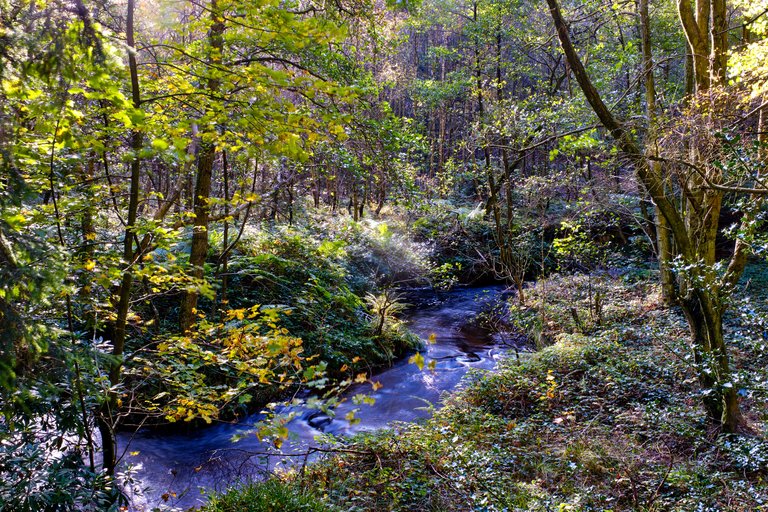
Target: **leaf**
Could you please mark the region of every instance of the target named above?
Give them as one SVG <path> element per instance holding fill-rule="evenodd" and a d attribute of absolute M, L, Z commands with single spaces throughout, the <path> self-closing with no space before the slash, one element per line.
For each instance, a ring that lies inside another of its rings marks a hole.
<path fill-rule="evenodd" d="M 151 146 L 155 149 L 159 151 L 163 151 L 169 148 L 169 143 L 161 139 L 155 139 L 151 142 Z"/>
<path fill-rule="evenodd" d="M 345 415 L 345 418 L 349 423 L 353 425 L 359 423 L 360 419 L 356 417 L 356 412 L 357 414 L 358 409 L 354 409 L 350 411 Z"/>
<path fill-rule="evenodd" d="M 417 352 L 417 353 L 410 357 L 408 361 L 410 364 L 414 364 L 418 367 L 420 371 L 424 369 L 425 362 L 424 358 L 421 353 Z"/>

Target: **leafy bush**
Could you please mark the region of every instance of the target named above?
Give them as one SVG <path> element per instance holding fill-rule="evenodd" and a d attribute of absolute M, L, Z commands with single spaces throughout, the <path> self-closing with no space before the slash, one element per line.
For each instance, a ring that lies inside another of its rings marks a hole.
<path fill-rule="evenodd" d="M 230 298 L 230 307 L 247 308 L 255 304 L 284 305 L 292 313 L 284 318 L 283 324 L 291 334 L 303 340 L 305 356 L 317 355 L 319 359 L 327 363 L 330 371 L 335 372 L 346 365 L 353 369 L 365 364 L 375 367 L 389 363 L 393 354 L 398 355 L 413 347 L 413 339 L 401 330 L 388 330 L 378 333 L 372 331 L 366 304 L 353 290 L 351 284 L 354 280 L 349 270 L 351 258 L 349 242 L 337 239 L 320 240 L 308 233 L 292 229 L 284 229 L 271 232 L 262 232 L 244 242 L 238 255 L 234 256 L 229 266 L 231 287 L 239 292 Z"/>
<path fill-rule="evenodd" d="M 438 268 L 446 263 L 452 265 L 461 282 L 469 282 L 492 274 L 491 270 L 480 254 L 492 254 L 494 247 L 491 225 L 484 217 L 481 203 L 475 209 L 470 208 L 456 207 L 449 202 L 439 201 L 429 205 L 417 220 L 413 222 L 411 229 L 416 240 L 429 244 L 435 264 Z"/>
<path fill-rule="evenodd" d="M 0 511 L 28 512 L 74 510 L 87 511 L 101 511 L 124 504 L 115 485 L 96 465 L 96 442 L 93 437 L 93 426 L 88 415 L 99 403 L 97 389 L 103 385 L 96 362 L 103 354 L 88 344 L 67 336 L 58 337 L 53 332 L 48 339 L 51 351 L 34 363 L 34 370 L 46 379 L 27 373 L 19 375 L 14 392 L 0 391 L 0 476 Z M 115 475 L 119 481 L 125 475 Z"/>
<path fill-rule="evenodd" d="M 209 424 L 223 412 L 227 417 L 239 408 L 245 412 L 252 402 L 262 403 L 297 386 L 321 387 L 326 381 L 324 377 L 325 364 L 305 355 L 302 340 L 289 334 L 280 324 L 284 317 L 280 308 L 255 305 L 250 308 L 227 310 L 219 323 L 202 317 L 192 330 L 182 335 L 162 336 L 153 343 L 152 348 L 138 352 L 125 371 L 132 392 L 124 394 L 126 402 L 131 399 L 130 410 L 139 414 L 142 422 L 153 416 L 163 421 L 191 421 L 200 419 Z"/>
<path fill-rule="evenodd" d="M 367 219 L 360 222 L 342 220 L 332 223 L 326 223 L 328 230 L 345 243 L 346 260 L 345 264 L 350 280 L 350 286 L 357 292 L 369 291 L 373 288 L 384 288 L 394 286 L 418 285 L 426 283 L 431 267 L 430 256 L 432 250 L 425 244 L 414 241 L 401 222 L 391 221 L 386 222 Z"/>

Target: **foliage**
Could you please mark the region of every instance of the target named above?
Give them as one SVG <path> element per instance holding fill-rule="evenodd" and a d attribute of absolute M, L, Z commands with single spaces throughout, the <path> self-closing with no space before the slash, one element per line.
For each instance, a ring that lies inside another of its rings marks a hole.
<path fill-rule="evenodd" d="M 300 487 L 294 484 L 282 482 L 276 479 L 271 479 L 261 483 L 252 483 L 240 488 L 233 489 L 225 493 L 213 496 L 203 510 L 207 512 L 324 512 L 334 510 L 334 508 L 327 506 Z"/>
<path fill-rule="evenodd" d="M 220 323 L 202 317 L 192 331 L 182 336 L 165 336 L 154 342 L 151 347 L 138 352 L 126 369 L 127 387 L 131 391 L 122 398 L 127 401 L 132 397 L 137 397 L 129 410 L 151 415 L 161 415 L 167 422 L 201 420 L 209 424 L 223 412 L 227 416 L 238 409 L 247 411 L 256 396 L 282 395 L 287 390 L 298 386 L 323 387 L 325 363 L 312 363 L 316 357 L 305 356 L 302 340 L 289 335 L 288 330 L 280 325 L 282 313 L 281 308 L 255 305 L 245 309 L 227 310 Z"/>
<path fill-rule="evenodd" d="M 369 256 L 366 244 L 381 237 L 393 237 L 382 229 L 376 229 L 376 235 L 368 233 L 363 237 L 358 233 L 348 236 L 354 243 L 348 242 L 343 238 L 320 240 L 311 233 L 288 229 L 262 233 L 245 241 L 240 254 L 234 256 L 230 264 L 230 283 L 240 291 L 230 302 L 231 307 L 246 307 L 250 304 L 282 304 L 292 313 L 284 318 L 283 324 L 288 331 L 301 338 L 306 356 L 315 356 L 328 364 L 329 371 L 336 374 L 343 366 L 355 371 L 364 365 L 377 366 L 388 364 L 397 355 L 414 346 L 413 338 L 395 323 L 391 328 L 377 328 L 378 324 L 371 326 L 365 302 L 352 291 L 352 286 L 360 283 L 360 270 L 368 262 L 356 260 L 356 255 Z M 400 253 L 408 254 L 407 245 Z M 389 319 L 395 311 L 390 311 L 386 315 Z M 369 287 L 371 281 L 362 280 Z"/>
<path fill-rule="evenodd" d="M 452 276 L 446 276 L 445 272 L 450 270 L 460 282 L 472 281 L 490 273 L 488 266 L 481 256 L 491 251 L 492 238 L 490 225 L 484 215 L 481 204 L 473 206 L 459 206 L 447 201 L 439 201 L 425 206 L 418 217 L 412 224 L 411 229 L 416 240 L 428 243 L 435 257 L 435 268 L 440 270 L 434 279 L 438 287 L 447 280 L 448 284 L 452 280 Z"/>
<path fill-rule="evenodd" d="M 357 223 L 344 222 L 328 227 L 328 231 L 333 233 L 346 243 L 346 250 L 348 257 L 346 264 L 353 289 L 359 292 L 367 291 L 372 285 L 382 288 L 397 286 L 417 285 L 424 282 L 432 266 L 429 258 L 432 252 L 429 246 L 414 239 L 402 221 L 393 216 L 390 220 L 375 221 L 367 219 Z"/>
<path fill-rule="evenodd" d="M 593 234 L 584 229 L 581 225 L 565 221 L 561 225 L 561 234 L 553 242 L 553 250 L 560 262 L 560 270 L 567 270 L 577 269 L 583 271 L 592 271 L 602 264 L 605 258 L 605 247 L 596 240 Z"/>
<path fill-rule="evenodd" d="M 559 6 L 494 0 L 355 1 L 211 0 L 190 3 L 0 0 L 0 448 L 0 509 L 111 508 L 121 505 L 111 453 L 115 429 L 162 421 L 211 421 L 272 401 L 303 385 L 325 394 L 419 347 L 399 317 L 404 307 L 396 287 L 430 285 L 441 291 L 463 281 L 502 279 L 516 283 L 519 303 L 487 314 L 488 323 L 512 322 L 544 350 L 519 366 L 506 366 L 497 378 L 479 379 L 427 427 L 402 427 L 402 440 L 387 434 L 358 441 L 375 456 L 344 462 L 359 473 L 328 465 L 318 470 L 332 499 L 352 508 L 634 508 L 758 507 L 766 455 L 762 436 L 707 437 L 691 398 L 703 399 L 713 419 L 736 432 L 766 419 L 753 405 L 766 397 L 763 305 L 734 294 L 748 252 L 766 253 L 764 187 L 767 59 L 765 2 L 703 0 L 711 38 L 679 20 L 692 2 L 654 2 L 649 20 L 642 5 L 560 2 L 570 23 L 553 34 L 549 15 Z M 676 264 L 659 248 L 662 280 L 671 267 L 696 348 L 690 357 L 681 348 L 680 322 L 674 312 L 655 310 L 661 300 L 646 278 L 657 275 L 645 265 L 617 272 L 605 245 L 629 234 L 678 250 Z M 595 77 L 586 99 L 612 105 L 598 116 L 608 129 L 602 130 L 572 79 Z M 526 280 L 551 269 L 550 244 L 560 273 L 528 287 Z M 284 507 L 292 484 L 263 487 Z M 742 28 L 740 45 L 728 49 L 729 34 L 726 20 Z M 579 50 L 562 58 L 566 35 Z M 716 495 L 732 482 L 732 502 Z M 355 491 L 369 483 L 381 496 Z M 574 64 L 573 54 L 583 55 L 583 73 Z M 746 321 L 725 314 L 738 306 Z M 741 422 L 739 402 L 753 415 Z M 731 372 L 728 354 L 733 349 L 737 366 Z"/>
<path fill-rule="evenodd" d="M 20 376 L 12 393 L 4 390 L 0 396 L 3 409 L 3 420 L 0 424 L 0 471 L 4 475 L 0 482 L 0 509 L 25 511 L 52 510 L 104 510 L 121 501 L 115 485 L 94 465 L 96 452 L 87 412 L 98 405 L 105 382 L 97 362 L 103 355 L 100 349 L 80 340 L 49 334 L 50 347 L 46 355 L 36 361 L 32 368 L 43 376 Z M 118 475 L 121 482 L 130 475 Z"/>

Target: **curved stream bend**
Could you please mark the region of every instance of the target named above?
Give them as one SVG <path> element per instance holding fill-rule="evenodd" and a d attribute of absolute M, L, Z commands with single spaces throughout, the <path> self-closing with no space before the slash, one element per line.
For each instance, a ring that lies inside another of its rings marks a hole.
<path fill-rule="evenodd" d="M 497 286 L 482 288 L 461 288 L 442 294 L 439 299 L 430 294 L 431 300 L 418 299 L 425 304 L 415 308 L 409 315 L 409 328 L 425 340 L 433 333 L 436 341 L 426 346 L 424 359 L 437 361 L 435 371 L 421 370 L 403 359 L 374 377 L 383 387 L 372 393 L 370 383 L 348 390 L 349 396 L 362 392 L 376 399 L 374 406 L 363 406 L 358 416 L 361 421 L 352 426 L 342 418 L 355 405 L 347 402 L 338 407 L 333 421 L 313 410 L 302 411 L 288 426 L 292 434 L 282 448 L 284 453 L 303 451 L 316 444 L 313 438 L 322 433 L 345 435 L 382 428 L 393 421 L 412 421 L 429 416 L 429 405 L 438 403 L 441 392 L 453 390 L 470 368 L 492 369 L 504 349 L 483 333 L 463 328 L 471 317 L 483 308 L 483 304 L 500 296 L 502 288 Z M 128 446 L 125 461 L 135 466 L 138 485 L 147 489 L 134 495 L 135 510 L 148 510 L 161 505 L 172 505 L 185 508 L 203 504 L 206 500 L 205 492 L 224 490 L 232 483 L 272 469 L 278 464 L 291 464 L 291 457 L 281 457 L 269 444 L 258 441 L 255 435 L 246 435 L 236 443 L 231 442 L 234 435 L 246 433 L 260 418 L 256 414 L 237 424 L 223 423 L 188 434 L 168 434 L 146 431 L 120 435 L 121 446 Z"/>

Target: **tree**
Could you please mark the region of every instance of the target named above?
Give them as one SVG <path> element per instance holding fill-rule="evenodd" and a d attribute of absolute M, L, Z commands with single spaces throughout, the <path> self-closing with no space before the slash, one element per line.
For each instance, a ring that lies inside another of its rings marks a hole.
<path fill-rule="evenodd" d="M 173 388 L 176 395 L 193 391 L 178 383 L 189 374 L 169 372 L 154 358 L 180 353 L 212 375 L 206 364 L 215 361 L 231 363 L 224 383 L 203 382 L 204 408 L 190 408 L 193 417 L 207 416 L 288 367 L 304 382 L 300 341 L 278 328 L 277 311 L 249 311 L 247 320 L 223 310 L 221 317 L 242 326 L 227 326 L 233 338 L 225 337 L 222 324 L 206 320 L 188 332 L 226 357 L 193 348 L 189 338 L 163 326 L 155 302 L 185 290 L 195 295 L 213 289 L 204 282 L 210 224 L 247 214 L 255 202 L 254 187 L 238 179 L 238 193 L 217 195 L 216 157 L 232 150 L 234 166 L 253 184 L 252 162 L 263 154 L 302 162 L 314 140 L 343 133 L 337 106 L 353 97 L 351 89 L 315 74 L 311 64 L 344 35 L 333 14 L 298 12 L 279 2 L 247 7 L 240 2 L 215 2 L 180 34 L 187 47 L 162 38 L 161 21 L 141 23 L 141 4 L 47 2 L 37 6 L 21 0 L 3 3 L 0 18 L 5 29 L 0 30 L 0 396 L 4 415 L 3 436 L 34 446 L 55 441 L 49 425 L 64 435 L 55 450 L 67 451 L 67 465 L 88 453 L 88 484 L 98 481 L 113 491 L 118 453 L 114 432 L 135 414 L 154 419 L 166 414 L 165 405 L 131 397 L 134 390 L 153 391 L 146 383 Z M 194 224 L 191 263 L 186 269 L 173 254 L 188 224 Z M 189 171 L 196 162 L 196 193 L 187 193 L 192 213 L 183 202 Z M 176 351 L 156 349 L 164 336 L 180 341 Z M 137 360 L 156 371 L 138 384 Z M 53 418 L 39 429 L 28 426 L 47 414 Z M 235 241 L 225 239 L 224 256 L 231 250 Z M 234 352 L 232 338 L 247 344 Z M 224 33 L 224 25 L 235 19 L 233 31 Z M 98 445 L 103 454 L 101 468 L 95 455 Z M 9 444 L 2 456 L 14 457 Z M 154 319 L 141 317 L 154 309 Z"/>
<path fill-rule="evenodd" d="M 737 431 L 742 425 L 737 386 L 732 373 L 723 331 L 723 315 L 727 307 L 727 299 L 744 269 L 748 248 L 743 237 L 738 240 L 728 264 L 723 268 L 716 263 L 715 244 L 724 193 L 738 191 L 738 187 L 721 186 L 724 171 L 715 161 L 723 154 L 710 154 L 711 161 L 703 158 L 694 138 L 689 139 L 689 149 L 693 159 L 677 162 L 685 167 L 687 184 L 677 187 L 655 162 L 669 165 L 675 162 L 665 158 L 645 155 L 626 126 L 615 117 L 602 100 L 571 41 L 569 31 L 556 0 L 548 0 L 550 11 L 563 51 L 588 102 L 603 125 L 615 139 L 618 147 L 635 168 L 638 178 L 649 193 L 669 229 L 679 260 L 675 293 L 688 321 L 699 380 L 704 391 L 704 403 L 708 416 L 726 431 Z M 719 101 L 717 93 L 708 94 L 711 84 L 722 86 L 725 78 L 725 57 L 727 46 L 722 15 L 726 5 L 720 0 L 697 2 L 697 13 L 692 12 L 690 3 L 684 0 L 679 3 L 681 21 L 693 54 L 697 96 L 688 100 L 707 113 L 696 121 L 709 120 L 705 130 L 711 133 L 723 126 L 718 117 L 723 113 L 715 107 Z M 755 228 L 753 209 L 744 213 L 741 223 L 740 233 L 752 233 Z M 710 10 L 713 14 L 713 24 L 708 23 Z"/>
<path fill-rule="evenodd" d="M 208 252 L 208 231 L 210 208 L 209 202 L 211 191 L 212 174 L 216 153 L 215 136 L 204 134 L 197 158 L 197 169 L 193 199 L 193 233 L 189 256 L 192 277 L 197 280 L 202 280 L 204 276 L 203 269 Z M 212 0 L 209 10 L 211 20 L 208 35 L 209 54 L 207 60 L 208 66 L 212 68 L 221 67 L 225 28 L 224 17 L 216 0 Z M 183 293 L 180 306 L 179 319 L 181 333 L 187 332 L 195 322 L 198 292 L 195 288 L 189 288 Z M 218 95 L 221 85 L 221 80 L 216 70 L 212 69 L 206 85 L 207 95 L 214 96 Z M 203 114 L 210 117 L 213 105 Z"/>

